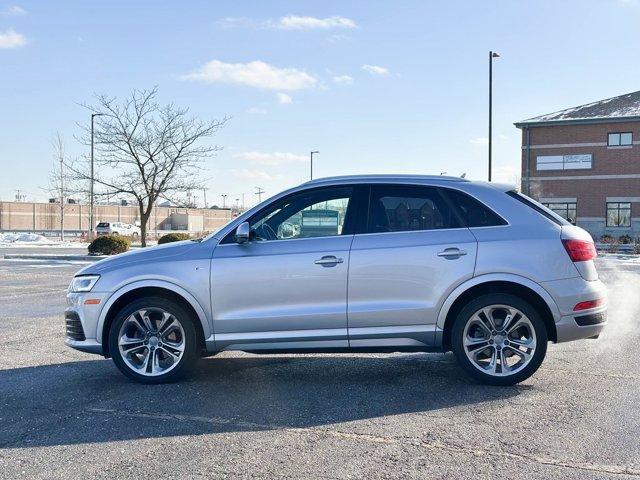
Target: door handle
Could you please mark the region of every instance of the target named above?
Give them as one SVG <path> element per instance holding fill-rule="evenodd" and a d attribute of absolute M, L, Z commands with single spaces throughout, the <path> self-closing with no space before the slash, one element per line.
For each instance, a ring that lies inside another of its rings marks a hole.
<path fill-rule="evenodd" d="M 438 253 L 437 252 L 437 256 L 442 257 L 449 259 L 456 259 L 467 254 L 467 252 L 458 248 L 454 247 L 450 247 Z"/>
<path fill-rule="evenodd" d="M 335 266 L 336 265 L 340 263 L 344 263 L 342 258 L 338 258 L 334 256 L 324 256 L 320 259 L 314 261 L 315 264 L 321 265 L 327 267 Z"/>

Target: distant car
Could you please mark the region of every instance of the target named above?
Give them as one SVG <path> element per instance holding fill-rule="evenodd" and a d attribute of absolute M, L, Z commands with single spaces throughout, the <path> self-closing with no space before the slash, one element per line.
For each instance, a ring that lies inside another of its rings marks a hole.
<path fill-rule="evenodd" d="M 512 385 L 534 374 L 544 359 L 549 341 L 557 343 L 597 337 L 606 325 L 606 290 L 593 264 L 596 253 L 591 235 L 511 187 L 440 176 L 346 176 L 315 180 L 279 194 L 248 211 L 203 240 L 178 242 L 121 254 L 86 267 L 76 274 L 69 288 L 66 314 L 67 346 L 110 357 L 124 374 L 140 382 L 155 383 L 173 380 L 185 373 L 200 355 L 232 350 L 262 353 L 453 351 L 465 371 L 479 381 L 495 385 Z"/>
<path fill-rule="evenodd" d="M 105 235 L 116 234 L 126 236 L 139 237 L 141 233 L 140 228 L 134 225 L 117 222 L 99 222 L 96 227 L 96 235 Z"/>

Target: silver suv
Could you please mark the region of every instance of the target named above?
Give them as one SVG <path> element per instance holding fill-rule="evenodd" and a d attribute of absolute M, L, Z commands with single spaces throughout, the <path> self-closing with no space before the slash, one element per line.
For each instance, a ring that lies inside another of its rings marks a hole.
<path fill-rule="evenodd" d="M 594 268 L 595 247 L 589 234 L 508 186 L 467 181 L 456 177 L 394 176 L 337 177 L 315 180 L 277 195 L 250 210 L 206 238 L 138 250 L 92 264 L 78 272 L 70 285 L 66 314 L 67 346 L 112 358 L 124 375 L 141 382 L 156 383 L 173 380 L 185 374 L 200 356 L 230 350 L 261 353 L 453 351 L 465 371 L 478 381 L 496 385 L 510 385 L 530 377 L 542 363 L 549 341 L 559 342 L 598 337 L 606 322 L 606 291 Z"/>

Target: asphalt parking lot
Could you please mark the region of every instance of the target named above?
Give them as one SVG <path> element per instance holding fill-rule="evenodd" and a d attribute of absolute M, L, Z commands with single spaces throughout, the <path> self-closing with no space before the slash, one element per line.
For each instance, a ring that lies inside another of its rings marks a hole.
<path fill-rule="evenodd" d="M 221 478 L 232 477 L 289 478 L 446 478 L 575 479 L 640 478 L 640 264 L 600 260 L 601 274 L 610 289 L 610 324 L 601 339 L 551 346 L 539 372 L 521 385 L 505 388 L 477 386 L 464 375 L 451 354 L 335 355 L 258 356 L 243 354 L 224 354 L 201 361 L 195 375 L 188 382 L 146 387 L 125 379 L 108 360 L 67 349 L 63 343 L 64 293 L 72 274 L 81 266 L 59 262 L 13 261 L 0 260 L 0 478 Z"/>

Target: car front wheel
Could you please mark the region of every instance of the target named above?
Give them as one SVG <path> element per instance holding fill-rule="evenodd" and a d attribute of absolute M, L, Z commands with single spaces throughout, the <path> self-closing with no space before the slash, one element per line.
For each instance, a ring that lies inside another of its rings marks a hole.
<path fill-rule="evenodd" d="M 527 302 L 516 296 L 508 294 L 487 294 L 479 297 L 467 304 L 459 313 L 452 328 L 451 337 L 452 348 L 460 364 L 469 375 L 480 382 L 492 385 L 512 385 L 527 379 L 539 368 L 546 354 L 548 337 L 544 322 L 536 310 Z"/>
<path fill-rule="evenodd" d="M 130 378 L 143 383 L 162 383 L 176 380 L 187 374 L 197 359 L 197 338 L 193 321 L 190 314 L 180 305 L 172 301 L 158 297 L 146 297 L 134 301 L 119 311 L 110 327 L 109 336 L 109 347 L 114 362 L 121 372 Z"/>

